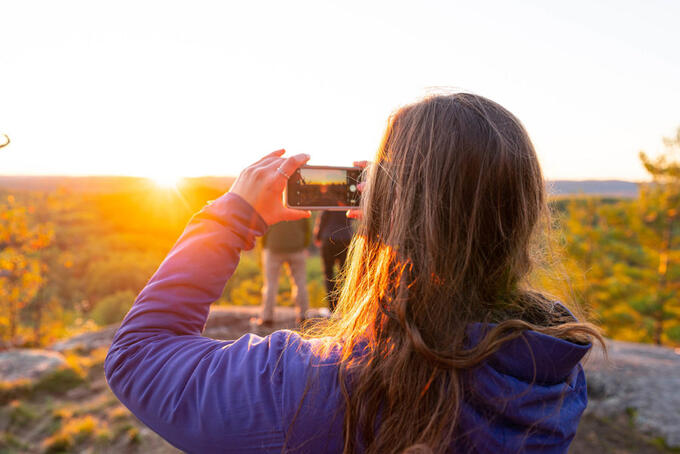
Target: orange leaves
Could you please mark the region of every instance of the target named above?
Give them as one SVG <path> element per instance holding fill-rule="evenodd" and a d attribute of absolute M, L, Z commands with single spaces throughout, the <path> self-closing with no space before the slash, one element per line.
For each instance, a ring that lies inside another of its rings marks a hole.
<path fill-rule="evenodd" d="M 658 274 L 661 275 L 665 275 L 667 271 L 668 265 L 668 253 L 664 250 L 661 254 L 660 252 L 659 261 Z"/>
<path fill-rule="evenodd" d="M 23 204 L 13 195 L 8 195 L 4 204 L 0 202 L 0 310 L 8 315 L 0 325 L 0 333 L 12 340 L 17 330 L 19 311 L 35 297 L 44 283 L 45 266 L 40 257 L 40 251 L 47 247 L 52 243 L 54 236 L 53 228 L 47 223 L 39 222 L 29 208 L 30 204 Z"/>

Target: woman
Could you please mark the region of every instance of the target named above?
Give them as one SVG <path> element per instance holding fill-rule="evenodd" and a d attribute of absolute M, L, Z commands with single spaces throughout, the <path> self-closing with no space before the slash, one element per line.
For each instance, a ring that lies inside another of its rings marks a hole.
<path fill-rule="evenodd" d="M 592 338 L 602 341 L 595 327 L 577 321 L 568 310 L 529 288 L 526 279 L 532 264 L 530 251 L 547 214 L 543 179 L 533 146 L 518 120 L 498 104 L 470 93 L 431 97 L 399 110 L 391 119 L 370 171 L 362 201 L 363 218 L 352 245 L 336 314 L 315 336 L 280 331 L 264 338 L 247 335 L 235 341 L 218 341 L 200 337 L 211 303 L 218 297 L 237 264 L 240 250 L 252 248 L 255 238 L 276 222 L 309 216 L 308 212 L 287 209 L 280 200 L 288 175 L 309 159 L 305 154 L 283 159 L 280 149 L 244 170 L 228 193 L 197 214 L 140 295 L 118 331 L 106 361 L 106 376 L 113 391 L 135 415 L 174 445 L 189 452 L 358 452 L 381 453 L 404 452 L 566 452 L 586 403 L 586 383 L 580 361 L 590 348 Z"/>

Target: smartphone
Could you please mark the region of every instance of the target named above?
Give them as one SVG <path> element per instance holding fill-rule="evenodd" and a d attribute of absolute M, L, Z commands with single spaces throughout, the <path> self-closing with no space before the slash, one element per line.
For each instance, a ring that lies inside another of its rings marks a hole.
<path fill-rule="evenodd" d="M 358 185 L 361 180 L 363 169 L 356 167 L 310 166 L 301 166 L 288 180 L 286 190 L 286 205 L 291 208 L 310 210 L 343 211 L 359 206 L 360 196 Z"/>

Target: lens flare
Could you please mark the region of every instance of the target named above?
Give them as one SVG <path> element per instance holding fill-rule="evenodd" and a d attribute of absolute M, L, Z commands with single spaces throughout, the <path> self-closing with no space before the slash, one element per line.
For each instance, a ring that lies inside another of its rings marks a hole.
<path fill-rule="evenodd" d="M 158 175 L 149 176 L 149 179 L 155 183 L 158 186 L 162 188 L 176 188 L 182 177 L 174 175 L 166 174 Z"/>

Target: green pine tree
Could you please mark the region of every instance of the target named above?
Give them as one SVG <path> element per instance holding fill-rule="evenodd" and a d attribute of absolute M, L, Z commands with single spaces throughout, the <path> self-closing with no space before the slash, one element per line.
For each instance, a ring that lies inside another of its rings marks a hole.
<path fill-rule="evenodd" d="M 680 341 L 680 327 L 678 323 L 680 316 L 680 300 L 677 295 L 680 288 L 680 201 L 680 126 L 674 137 L 664 139 L 667 151 L 654 159 L 643 152 L 640 153 L 640 159 L 652 178 L 652 182 L 641 185 L 639 216 L 635 221 L 639 230 L 639 239 L 642 246 L 655 263 L 654 282 L 646 298 L 638 300 L 635 309 L 652 322 L 652 331 L 653 341 L 660 346 L 667 336 L 670 340 Z"/>

